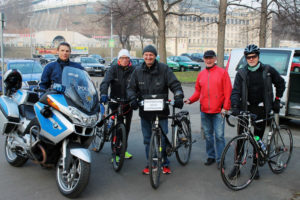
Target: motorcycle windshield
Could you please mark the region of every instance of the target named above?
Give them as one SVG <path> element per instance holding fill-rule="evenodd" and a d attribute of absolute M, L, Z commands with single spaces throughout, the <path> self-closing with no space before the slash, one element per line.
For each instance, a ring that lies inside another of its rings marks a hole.
<path fill-rule="evenodd" d="M 65 92 L 65 96 L 69 98 L 74 104 L 78 106 L 85 111 L 90 112 L 94 109 L 98 102 L 98 95 L 95 87 L 86 71 L 77 68 L 71 67 L 64 67 L 64 69 L 62 75 L 62 83 L 66 88 Z"/>

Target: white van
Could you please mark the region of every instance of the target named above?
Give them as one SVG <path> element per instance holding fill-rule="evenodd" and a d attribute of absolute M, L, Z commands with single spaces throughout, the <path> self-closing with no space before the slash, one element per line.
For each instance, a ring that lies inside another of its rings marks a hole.
<path fill-rule="evenodd" d="M 300 57 L 300 48 L 260 48 L 260 61 L 265 64 L 269 64 L 277 70 L 286 82 L 286 89 L 281 100 L 283 107 L 280 111 L 280 116 L 285 118 L 294 119 L 300 119 L 300 72 L 291 72 L 292 61 L 294 57 Z M 247 64 L 246 60 L 244 56 L 244 49 L 233 49 L 230 55 L 229 61 L 226 66 L 226 70 L 227 70 L 231 79 L 233 85 L 236 73 L 238 69 L 243 67 Z"/>

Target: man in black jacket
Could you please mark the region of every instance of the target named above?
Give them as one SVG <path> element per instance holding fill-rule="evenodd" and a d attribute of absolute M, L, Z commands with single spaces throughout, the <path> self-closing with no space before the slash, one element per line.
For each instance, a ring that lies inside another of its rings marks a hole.
<path fill-rule="evenodd" d="M 127 49 L 121 49 L 118 55 L 118 61 L 116 65 L 112 65 L 107 72 L 100 86 L 100 90 L 101 102 L 106 103 L 108 100 L 108 91 L 109 85 L 111 88 L 110 97 L 113 99 L 119 99 L 124 102 L 125 107 L 123 107 L 123 113 L 125 113 L 126 138 L 126 141 L 128 141 L 128 137 L 130 130 L 132 115 L 132 110 L 129 105 L 129 100 L 127 96 L 126 90 L 132 73 L 135 70 L 130 61 L 130 55 Z M 132 155 L 126 150 L 125 154 L 125 158 L 130 159 L 132 158 Z M 114 105 L 109 105 L 110 109 L 114 110 L 118 108 Z M 126 147 L 127 150 L 127 144 Z"/>
<path fill-rule="evenodd" d="M 165 64 L 161 63 L 156 60 L 157 52 L 154 46 L 149 45 L 144 48 L 143 53 L 144 63 L 140 66 L 136 68 L 132 74 L 130 82 L 127 90 L 128 96 L 130 100 L 130 104 L 133 109 L 138 109 L 138 100 L 142 100 L 152 98 L 157 98 L 164 99 L 166 102 L 168 99 L 169 88 L 174 94 L 175 104 L 176 107 L 181 108 L 183 107 L 183 91 L 180 83 L 175 76 L 171 69 Z M 139 115 L 141 118 L 141 126 L 144 139 L 145 149 L 147 162 L 148 164 L 149 145 L 152 133 L 152 124 L 151 122 L 155 120 L 156 113 L 160 116 L 165 116 L 160 118 L 159 122 L 165 134 L 167 134 L 168 130 L 168 121 L 167 117 L 169 113 L 169 109 L 167 105 L 162 111 L 144 111 L 141 106 L 139 110 Z M 165 151 L 165 144 L 163 139 L 163 154 L 164 158 L 163 169 L 163 173 L 169 174 L 171 171 L 169 167 L 169 161 L 167 158 Z M 149 168 L 147 163 L 146 167 L 143 171 L 144 174 L 149 174 Z"/>
<path fill-rule="evenodd" d="M 244 54 L 248 64 L 243 68 L 238 71 L 236 75 L 232 92 L 231 97 L 231 106 L 233 115 L 238 115 L 242 111 L 249 111 L 252 113 L 257 115 L 257 119 L 265 119 L 272 109 L 275 113 L 279 113 L 280 107 L 280 99 L 283 95 L 285 88 L 285 82 L 278 72 L 273 67 L 264 64 L 259 61 L 260 49 L 256 45 L 252 44 L 247 46 L 244 51 Z M 263 122 L 257 124 L 258 129 L 254 129 L 254 135 L 262 139 L 265 129 L 266 124 Z M 235 167 L 230 174 L 228 178 L 233 178 L 237 175 L 239 175 L 239 171 Z M 241 126 L 238 126 L 238 134 L 242 133 L 243 129 Z M 276 95 L 274 99 L 273 92 L 273 83 L 276 89 Z M 259 173 L 258 170 L 253 179 L 259 179 Z M 254 158 L 253 162 L 256 163 L 257 159 Z M 253 172 L 254 168 L 251 169 Z"/>

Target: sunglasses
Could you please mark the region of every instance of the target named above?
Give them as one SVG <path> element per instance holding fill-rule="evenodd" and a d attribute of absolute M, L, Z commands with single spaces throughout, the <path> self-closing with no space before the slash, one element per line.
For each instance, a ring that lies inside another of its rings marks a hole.
<path fill-rule="evenodd" d="M 246 58 L 247 60 L 254 59 L 258 57 L 258 55 L 254 55 L 252 56 L 246 56 Z"/>

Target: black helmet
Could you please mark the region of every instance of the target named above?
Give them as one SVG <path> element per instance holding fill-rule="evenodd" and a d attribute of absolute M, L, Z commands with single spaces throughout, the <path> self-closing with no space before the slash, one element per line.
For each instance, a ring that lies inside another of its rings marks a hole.
<path fill-rule="evenodd" d="M 22 87 L 22 76 L 19 70 L 15 69 L 10 69 L 5 73 L 3 78 L 4 84 L 5 89 L 11 91 L 16 91 Z"/>
<path fill-rule="evenodd" d="M 244 54 L 245 56 L 249 54 L 254 54 L 252 53 L 259 55 L 260 53 L 260 48 L 257 46 L 253 44 L 249 45 L 244 49 Z"/>

